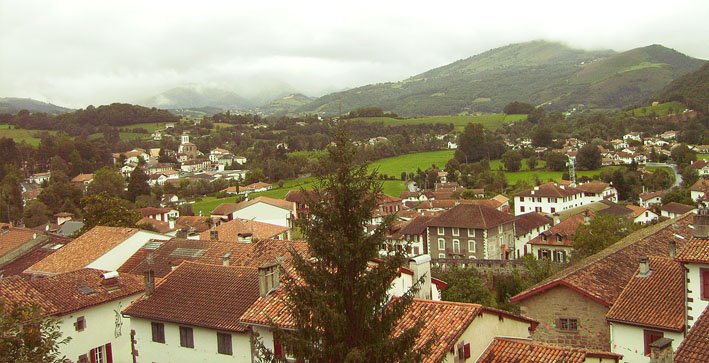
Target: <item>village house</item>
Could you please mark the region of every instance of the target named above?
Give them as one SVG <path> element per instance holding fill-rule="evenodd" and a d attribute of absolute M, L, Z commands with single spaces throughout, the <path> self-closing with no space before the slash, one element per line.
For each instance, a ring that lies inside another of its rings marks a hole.
<path fill-rule="evenodd" d="M 267 191 L 272 189 L 272 185 L 268 183 L 262 182 L 258 181 L 260 182 L 253 183 L 239 188 L 239 194 L 243 194 L 248 195 L 249 193 L 256 192 L 262 192 Z"/>
<path fill-rule="evenodd" d="M 651 209 L 653 206 L 662 204 L 662 197 L 667 193 L 664 191 L 657 191 L 655 192 L 644 192 L 639 195 L 639 205 L 647 209 Z"/>
<path fill-rule="evenodd" d="M 408 255 L 415 256 L 423 254 L 429 254 L 427 235 L 427 224 L 432 217 L 428 216 L 418 216 L 414 218 L 395 225 L 394 229 L 387 239 L 387 243 L 381 248 L 380 253 L 385 254 L 392 249 L 405 250 Z"/>
<path fill-rule="evenodd" d="M 542 232 L 527 243 L 528 249 L 525 249 L 524 254 L 530 254 L 539 259 L 549 260 L 560 263 L 567 263 L 573 250 L 573 243 L 576 231 L 581 224 L 589 224 L 592 216 L 591 212 L 587 212 L 576 214 L 559 222 L 555 219 L 555 224 L 548 230 Z"/>
<path fill-rule="evenodd" d="M 138 276 L 87 268 L 59 274 L 45 278 L 29 280 L 16 276 L 0 280 L 0 297 L 11 305 L 37 305 L 44 316 L 56 318 L 58 322 L 58 330 L 61 334 L 61 339 L 70 338 L 68 343 L 58 345 L 59 354 L 74 362 L 85 363 L 105 363 L 129 361 L 131 350 L 131 322 L 121 314 L 121 310 L 135 300 L 143 293 L 144 286 L 142 277 Z"/>
<path fill-rule="evenodd" d="M 170 220 L 175 220 L 180 217 L 179 211 L 171 208 L 162 208 L 150 207 L 146 207 L 140 209 L 142 216 L 156 220 L 166 222 Z"/>
<path fill-rule="evenodd" d="M 538 236 L 543 232 L 549 230 L 553 224 L 553 219 L 543 213 L 532 212 L 515 216 L 515 258 L 520 258 L 526 254 L 531 253 L 531 249 L 527 245 L 529 241 Z"/>
<path fill-rule="evenodd" d="M 633 141 L 642 142 L 642 133 L 640 132 L 631 132 L 623 136 L 623 139 L 626 143 L 627 142 Z"/>
<path fill-rule="evenodd" d="M 74 185 L 80 188 L 84 191 L 86 191 L 89 185 L 93 180 L 94 174 L 80 174 L 72 178 L 70 182 Z"/>
<path fill-rule="evenodd" d="M 47 238 L 41 243 L 39 243 L 32 247 L 24 250 L 25 251 L 11 259 L 4 258 L 5 262 L 0 263 L 0 279 L 12 276 L 21 276 L 24 278 L 30 278 L 31 276 L 24 273 L 25 270 L 32 265 L 55 252 L 73 239 L 67 237 L 63 237 L 55 234 L 45 234 Z M 0 241 L 0 246 L 4 243 Z"/>
<path fill-rule="evenodd" d="M 296 212 L 296 218 L 301 219 L 305 219 L 309 218 L 309 210 L 308 201 L 317 201 L 316 196 L 314 192 L 305 190 L 297 189 L 292 189 L 285 195 L 284 199 L 287 201 L 295 204 Z"/>
<path fill-rule="evenodd" d="M 618 201 L 618 192 L 611 184 L 598 181 L 591 181 L 589 182 L 580 184 L 576 186 L 577 189 L 583 192 L 583 204 L 586 204 L 606 200 L 617 203 Z"/>
<path fill-rule="evenodd" d="M 211 213 L 212 217 L 219 218 L 226 222 L 237 218 L 262 222 L 287 227 L 291 227 L 291 221 L 297 217 L 294 203 L 283 200 L 260 196 L 251 200 L 235 203 L 225 203 L 218 206 Z"/>
<path fill-rule="evenodd" d="M 43 172 L 32 174 L 27 180 L 31 183 L 38 184 L 42 184 L 49 181 L 51 177 L 51 173 L 52 172 L 48 171 L 47 172 Z"/>
<path fill-rule="evenodd" d="M 695 206 L 687 205 L 675 202 L 671 202 L 664 205 L 660 208 L 661 213 L 661 217 L 668 218 L 676 218 L 688 212 L 695 210 Z"/>
<path fill-rule="evenodd" d="M 514 197 L 515 215 L 519 215 L 531 212 L 539 212 L 548 214 L 552 214 L 576 207 L 585 203 L 584 192 L 574 187 L 552 183 L 546 183 L 539 186 L 535 186 L 534 188 L 517 193 Z"/>
<path fill-rule="evenodd" d="M 482 363 L 538 362 L 588 363 L 618 363 L 623 357 L 623 355 L 602 351 L 585 349 L 539 342 L 528 339 L 505 337 L 496 337 L 493 341 L 486 349 L 477 362 Z"/>
<path fill-rule="evenodd" d="M 427 224 L 426 239 L 428 243 L 428 251 L 432 258 L 437 259 L 448 258 L 501 259 L 511 259 L 513 256 L 515 237 L 514 217 L 490 207 L 474 204 L 460 204 L 431 219 Z"/>
<path fill-rule="evenodd" d="M 0 225 L 0 266 L 1 266 L 12 261 L 26 253 L 38 245 L 42 244 L 48 240 L 48 237 L 43 234 L 31 229 L 14 227 L 4 223 Z"/>
<path fill-rule="evenodd" d="M 672 242 L 676 243 L 677 248 L 681 248 L 693 233 L 691 213 L 676 219 L 659 223 L 632 233 L 609 247 L 568 267 L 549 278 L 512 297 L 511 301 L 520 305 L 522 314 L 539 321 L 540 325 L 533 335 L 533 339 L 539 341 L 607 351 L 611 349 L 611 337 L 606 315 L 619 297 L 627 283 L 637 273 L 639 257 L 668 256 Z"/>
<path fill-rule="evenodd" d="M 709 304 L 709 217 L 706 209 L 701 209 L 698 214 L 694 224 L 695 230 L 694 237 L 682 248 L 678 249 L 677 260 L 682 264 L 683 278 L 685 285 L 686 323 L 689 328 L 693 328 L 702 311 L 706 311 Z"/>
<path fill-rule="evenodd" d="M 633 211 L 633 223 L 644 225 L 653 223 L 659 220 L 659 216 L 652 211 L 640 206 L 631 205 L 624 206 L 632 211 Z"/>
<path fill-rule="evenodd" d="M 200 235 L 200 239 L 204 240 L 211 239 L 216 239 L 222 241 L 245 243 L 250 243 L 254 241 L 265 239 L 290 240 L 290 228 L 278 225 L 251 220 L 236 218 L 235 219 L 222 223 L 218 226 L 212 227 L 212 230 L 203 231 Z"/>
<path fill-rule="evenodd" d="M 701 178 L 695 182 L 690 188 L 690 193 L 692 201 L 699 202 L 705 200 L 706 194 L 709 189 L 709 178 Z"/>
<path fill-rule="evenodd" d="M 705 177 L 703 176 L 709 175 L 709 161 L 705 160 L 698 160 L 694 162 L 689 166 L 701 177 Z"/>

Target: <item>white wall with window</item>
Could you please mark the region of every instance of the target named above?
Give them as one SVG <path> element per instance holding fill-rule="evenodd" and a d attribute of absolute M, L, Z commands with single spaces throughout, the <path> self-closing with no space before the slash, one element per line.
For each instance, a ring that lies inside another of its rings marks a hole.
<path fill-rule="evenodd" d="M 167 322 L 154 321 L 133 317 L 130 324 L 136 333 L 136 349 L 139 353 L 139 362 L 235 362 L 251 363 L 251 350 L 249 334 L 223 331 Z M 129 354 L 125 359 L 115 361 L 117 362 L 128 362 L 132 360 Z"/>
<path fill-rule="evenodd" d="M 686 283 L 687 293 L 687 307 L 690 308 L 692 319 L 687 321 L 690 328 L 693 325 L 699 317 L 699 316 L 709 304 L 709 264 L 685 264 L 687 284 Z"/>
<path fill-rule="evenodd" d="M 623 324 L 615 322 L 610 324 L 611 344 L 611 351 L 623 355 L 622 362 L 631 362 L 636 363 L 650 362 L 649 351 L 649 345 L 658 338 L 664 337 L 673 339 L 672 346 L 673 351 L 677 349 L 684 338 L 683 333 L 666 331 L 655 329 Z"/>

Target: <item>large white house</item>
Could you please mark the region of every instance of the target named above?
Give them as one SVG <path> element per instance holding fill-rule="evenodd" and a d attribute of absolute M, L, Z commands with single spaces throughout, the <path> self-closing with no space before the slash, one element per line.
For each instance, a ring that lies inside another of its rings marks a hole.
<path fill-rule="evenodd" d="M 515 215 L 519 215 L 531 212 L 539 212 L 547 214 L 553 214 L 585 204 L 585 195 L 583 191 L 574 187 L 552 183 L 546 183 L 521 192 L 514 196 Z"/>
<path fill-rule="evenodd" d="M 139 276 L 114 272 L 106 272 L 94 269 L 82 269 L 39 279 L 28 280 L 15 276 L 0 280 L 0 298 L 12 305 L 38 305 L 46 316 L 56 318 L 61 336 L 60 340 L 70 338 L 67 343 L 58 345 L 60 355 L 73 362 L 82 363 L 98 363 L 131 362 L 131 329 L 130 321 L 122 316 L 121 310 L 139 297 L 144 289 L 143 277 Z"/>
<path fill-rule="evenodd" d="M 296 217 L 295 203 L 286 201 L 281 199 L 277 199 L 261 196 L 248 201 L 237 203 L 225 203 L 220 205 L 214 209 L 211 215 L 227 221 L 237 218 L 272 224 L 287 227 L 291 227 L 291 220 Z"/>
<path fill-rule="evenodd" d="M 606 200 L 616 203 L 618 202 L 618 192 L 613 186 L 608 183 L 597 181 L 590 181 L 590 182 L 579 184 L 576 188 L 583 192 L 583 204 L 588 204 L 601 201 Z"/>

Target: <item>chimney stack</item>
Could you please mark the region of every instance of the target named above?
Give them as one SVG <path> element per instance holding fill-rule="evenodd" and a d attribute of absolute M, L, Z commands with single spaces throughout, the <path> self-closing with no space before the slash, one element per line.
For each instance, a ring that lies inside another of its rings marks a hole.
<path fill-rule="evenodd" d="M 650 272 L 649 259 L 647 256 L 641 256 L 639 260 L 639 272 L 638 276 L 645 276 L 649 275 Z"/>
<path fill-rule="evenodd" d="M 273 264 L 262 266 L 258 268 L 259 282 L 259 292 L 261 297 L 265 297 L 271 292 L 278 288 L 280 281 L 280 271 L 278 263 L 273 263 Z"/>
<path fill-rule="evenodd" d="M 155 272 L 151 269 L 144 271 L 145 290 L 145 294 L 146 296 L 150 296 L 153 292 L 155 288 L 154 273 Z"/>
<path fill-rule="evenodd" d="M 230 266 L 230 261 L 232 254 L 231 252 L 228 252 L 222 256 L 222 262 L 223 266 Z"/>
<path fill-rule="evenodd" d="M 210 239 L 213 240 L 218 240 L 219 235 L 218 231 L 214 225 L 210 231 Z"/>
<path fill-rule="evenodd" d="M 670 240 L 669 245 L 669 257 L 671 258 L 675 258 L 676 256 L 677 245 L 675 240 Z"/>
<path fill-rule="evenodd" d="M 704 207 L 700 207 L 697 212 L 693 219 L 694 235 L 695 238 L 705 239 L 709 238 L 709 209 Z"/>
<path fill-rule="evenodd" d="M 650 363 L 672 363 L 674 362 L 672 345 L 673 339 L 663 337 L 657 340 L 650 344 L 651 351 L 650 358 Z"/>

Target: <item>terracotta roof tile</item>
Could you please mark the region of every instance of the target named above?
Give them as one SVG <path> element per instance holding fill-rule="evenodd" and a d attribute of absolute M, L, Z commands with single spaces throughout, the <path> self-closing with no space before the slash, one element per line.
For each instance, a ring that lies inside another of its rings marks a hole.
<path fill-rule="evenodd" d="M 179 228 L 187 228 L 194 229 L 197 233 L 202 232 L 210 228 L 209 223 L 209 217 L 203 216 L 180 216 L 176 221 L 176 226 Z"/>
<path fill-rule="evenodd" d="M 293 189 L 286 194 L 284 198 L 287 201 L 297 203 L 305 203 L 309 200 L 312 200 L 316 197 L 316 193 L 314 191 L 310 190 Z"/>
<path fill-rule="evenodd" d="M 253 199 L 246 201 L 241 202 L 236 204 L 234 211 L 238 211 L 239 210 L 250 206 L 259 203 L 264 203 L 284 209 L 288 210 L 293 211 L 295 210 L 294 203 L 281 199 L 270 198 L 270 197 L 259 196 Z"/>
<path fill-rule="evenodd" d="M 541 227 L 545 225 L 551 225 L 552 219 L 544 214 L 535 212 L 532 212 L 524 214 L 515 217 L 515 231 L 517 236 L 521 236 L 526 234 L 536 228 Z"/>
<path fill-rule="evenodd" d="M 691 211 L 695 209 L 695 206 L 692 206 L 675 202 L 671 202 L 664 205 L 660 208 L 663 211 L 667 211 L 673 213 L 679 214 L 683 214 Z"/>
<path fill-rule="evenodd" d="M 511 301 L 518 302 L 559 285 L 567 286 L 607 306 L 612 305 L 620 294 L 630 278 L 636 270 L 638 258 L 642 256 L 668 256 L 670 241 L 675 240 L 679 251 L 685 243 L 684 239 L 675 238 L 675 233 L 687 239 L 692 235 L 692 229 L 688 227 L 692 221 L 693 214 L 689 213 L 675 219 L 662 222 L 652 226 L 636 231 L 613 245 L 595 254 L 584 259 L 513 297 Z"/>
<path fill-rule="evenodd" d="M 596 181 L 592 181 L 590 182 L 589 182 L 577 185 L 577 189 L 582 191 L 583 192 L 598 194 L 603 192 L 604 190 L 610 186 L 610 184 L 604 182 Z"/>
<path fill-rule="evenodd" d="M 429 226 L 460 227 L 465 228 L 488 229 L 495 227 L 502 224 L 514 221 L 514 217 L 508 214 L 499 211 L 493 208 L 475 204 L 460 204 L 434 218 L 429 221 Z"/>
<path fill-rule="evenodd" d="M 46 238 L 40 235 L 35 231 L 31 229 L 10 227 L 3 227 L 0 231 L 0 257 L 4 256 L 9 253 L 14 251 L 25 244 L 31 242 L 35 237 L 40 238 Z"/>
<path fill-rule="evenodd" d="M 239 318 L 259 297 L 259 288 L 258 269 L 252 268 L 212 265 L 185 261 L 157 284 L 153 293 L 137 300 L 125 309 L 124 313 L 133 317 L 170 322 L 227 331 L 244 332 L 248 328 L 240 323 Z"/>
<path fill-rule="evenodd" d="M 687 363 L 705 363 L 709 362 L 709 308 L 706 307 L 698 319 L 694 324 L 678 348 L 675 355 L 674 360 L 676 362 Z"/>
<path fill-rule="evenodd" d="M 672 259 L 663 257 L 650 257 L 649 261 L 650 271 L 649 275 L 639 276 L 638 271 L 632 276 L 606 316 L 609 321 L 638 325 L 675 331 L 683 331 L 685 322 L 685 299 L 684 272 L 680 264 Z"/>
<path fill-rule="evenodd" d="M 50 255 L 30 267 L 26 271 L 27 273 L 50 274 L 54 274 L 78 270 L 83 268 L 139 231 L 135 228 L 111 227 L 97 226 L 67 244 L 57 252 Z"/>
<path fill-rule="evenodd" d="M 172 231 L 176 228 L 170 228 L 169 223 L 164 221 L 159 221 L 155 219 L 147 217 L 144 217 L 137 221 L 135 225 L 139 228 L 146 226 L 145 229 L 151 229 L 159 233 L 167 233 Z"/>
<path fill-rule="evenodd" d="M 71 179 L 71 183 L 72 182 L 76 183 L 89 181 L 93 179 L 94 175 L 95 174 L 80 174 Z"/>
<path fill-rule="evenodd" d="M 267 239 L 276 237 L 281 234 L 287 232 L 290 228 L 272 224 L 250 220 L 236 218 L 236 219 L 223 223 L 216 227 L 218 234 L 218 239 L 222 241 L 238 242 L 238 234 L 251 233 L 255 239 Z M 206 240 L 210 239 L 210 235 L 211 231 L 207 230 L 202 232 L 200 235 L 200 239 Z"/>
<path fill-rule="evenodd" d="M 39 244 L 19 257 L 10 262 L 0 266 L 0 276 L 7 277 L 17 275 L 22 275 L 24 270 L 55 252 L 65 244 L 71 241 L 71 238 L 63 237 L 55 235 L 50 235 L 48 242 Z"/>
<path fill-rule="evenodd" d="M 625 207 L 629 209 L 633 212 L 633 216 L 636 217 L 637 217 L 648 211 L 646 208 L 640 206 L 632 205 L 626 205 Z"/>
<path fill-rule="evenodd" d="M 549 182 L 551 183 L 546 183 L 534 188 L 526 190 L 516 194 L 515 196 L 528 197 L 561 197 L 572 196 L 583 192 L 573 187 L 567 186 L 562 186 Z"/>
<path fill-rule="evenodd" d="M 545 241 L 541 235 L 535 237 L 527 243 L 534 245 L 564 246 L 568 247 L 572 247 L 574 238 L 576 231 L 584 222 L 584 214 L 576 214 L 551 227 L 548 231 L 543 232 L 543 235 L 547 237 Z M 562 237 L 560 242 L 557 237 Z"/>
<path fill-rule="evenodd" d="M 17 276 L 6 279 L 0 280 L 0 296 L 12 303 L 29 304 L 36 304 L 42 308 L 46 314 L 57 316 L 66 314 L 106 302 L 141 293 L 144 289 L 143 277 L 129 274 L 121 274 L 118 278 L 116 284 L 103 285 L 102 271 L 94 269 L 81 269 L 44 278 L 32 280 L 24 280 Z"/>
<path fill-rule="evenodd" d="M 211 212 L 211 215 L 228 215 L 236 211 L 237 209 L 236 210 L 237 203 L 223 203 L 219 205 Z"/>
<path fill-rule="evenodd" d="M 507 363 L 514 362 L 537 363 L 557 362 L 572 363 L 581 363 L 585 362 L 587 358 L 599 357 L 605 357 L 619 359 L 623 356 L 614 353 L 590 351 L 585 349 L 562 346 L 522 339 L 506 338 L 496 337 L 483 353 L 477 361 L 479 363 Z"/>
<path fill-rule="evenodd" d="M 666 191 L 654 191 L 656 192 L 651 192 L 641 193 L 639 196 L 640 200 L 647 200 L 652 199 L 658 197 L 663 197 L 666 193 Z"/>
<path fill-rule="evenodd" d="M 709 191 L 709 179 L 705 178 L 702 178 L 698 180 L 690 187 L 691 192 L 692 191 L 705 192 Z"/>
<path fill-rule="evenodd" d="M 679 250 L 677 257 L 678 260 L 687 263 L 709 263 L 709 239 L 706 239 L 693 237 Z"/>

